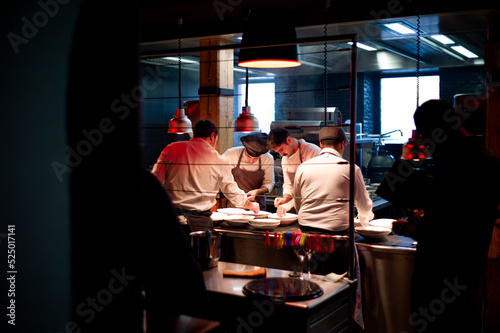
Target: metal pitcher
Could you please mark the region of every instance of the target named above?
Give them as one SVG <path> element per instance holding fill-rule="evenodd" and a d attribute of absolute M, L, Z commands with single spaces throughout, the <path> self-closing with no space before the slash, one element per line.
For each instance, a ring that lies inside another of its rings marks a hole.
<path fill-rule="evenodd" d="M 199 262 L 201 266 L 202 270 L 207 270 L 212 267 L 216 267 L 219 259 L 221 255 L 221 237 L 222 233 L 218 232 L 213 232 L 206 230 L 208 231 L 196 231 L 190 233 L 191 245 L 195 256 Z"/>

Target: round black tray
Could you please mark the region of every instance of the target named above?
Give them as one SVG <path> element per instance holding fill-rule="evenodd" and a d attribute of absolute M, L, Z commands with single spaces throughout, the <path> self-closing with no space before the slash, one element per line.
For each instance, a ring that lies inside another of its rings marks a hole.
<path fill-rule="evenodd" d="M 262 278 L 250 281 L 242 289 L 243 293 L 248 296 L 263 298 L 284 299 L 287 301 L 298 301 L 316 298 L 323 294 L 322 288 L 316 283 L 304 279 L 296 278 L 277 277 L 273 278 Z"/>

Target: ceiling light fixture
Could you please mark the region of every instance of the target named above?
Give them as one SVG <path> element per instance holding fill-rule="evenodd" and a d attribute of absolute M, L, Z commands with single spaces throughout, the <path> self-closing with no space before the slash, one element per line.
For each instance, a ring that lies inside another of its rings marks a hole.
<path fill-rule="evenodd" d="M 296 67 L 301 65 L 298 53 L 298 45 L 292 43 L 296 42 L 296 33 L 295 28 L 291 23 L 288 15 L 285 14 L 282 9 L 274 8 L 259 8 L 251 11 L 246 23 L 241 44 L 242 47 L 249 47 L 240 49 L 238 66 L 242 67 L 259 68 L 281 68 Z M 260 47 L 262 45 L 268 45 L 270 46 Z"/>
<path fill-rule="evenodd" d="M 436 35 L 431 35 L 431 39 L 432 38 L 437 41 L 441 43 L 446 45 L 455 44 L 455 43 L 453 40 L 446 36 L 441 34 L 434 34 Z"/>
<path fill-rule="evenodd" d="M 406 35 L 407 34 L 414 34 L 417 32 L 408 26 L 407 25 L 400 22 L 394 22 L 392 23 L 383 24 L 385 27 L 400 34 Z"/>
<path fill-rule="evenodd" d="M 478 58 L 478 55 L 477 55 L 471 51 L 462 46 L 458 45 L 456 46 L 451 46 L 452 49 L 457 52 L 463 55 L 468 58 Z"/>
<path fill-rule="evenodd" d="M 356 45 L 359 48 L 363 49 L 367 51 L 377 51 L 377 49 L 368 45 L 361 43 L 357 42 Z M 352 42 L 348 42 L 349 45 L 353 45 L 353 43 Z"/>

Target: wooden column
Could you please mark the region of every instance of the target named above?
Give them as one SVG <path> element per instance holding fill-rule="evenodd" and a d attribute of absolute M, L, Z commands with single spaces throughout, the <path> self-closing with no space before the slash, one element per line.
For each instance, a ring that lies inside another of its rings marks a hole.
<path fill-rule="evenodd" d="M 200 83 L 199 96 L 200 119 L 208 119 L 214 122 L 219 128 L 219 143 L 217 148 L 220 153 L 224 152 L 229 148 L 233 147 L 233 57 L 233 50 L 216 50 L 214 51 L 204 51 L 200 53 Z M 225 45 L 234 43 L 231 41 L 216 39 L 204 40 L 200 42 L 200 47 Z"/>
<path fill-rule="evenodd" d="M 500 11 L 496 10 L 489 13 L 488 22 L 488 39 L 486 45 L 485 67 L 488 75 L 487 94 L 486 129 L 486 144 L 496 155 L 500 156 L 500 20 Z M 493 232 L 488 255 L 486 273 L 486 300 L 484 332 L 500 332 L 500 318 L 497 313 L 500 308 L 500 219 L 497 219 Z"/>

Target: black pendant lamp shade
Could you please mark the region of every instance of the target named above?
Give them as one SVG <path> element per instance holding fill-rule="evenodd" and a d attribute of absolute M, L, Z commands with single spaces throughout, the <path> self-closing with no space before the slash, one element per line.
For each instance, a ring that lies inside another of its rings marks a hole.
<path fill-rule="evenodd" d="M 238 66 L 242 67 L 259 68 L 277 68 L 296 67 L 301 65 L 298 53 L 298 44 L 280 46 L 260 47 L 251 47 L 265 44 L 268 45 L 275 45 L 296 42 L 296 33 L 295 28 L 290 20 L 290 17 L 285 10 L 276 8 L 261 8 L 252 10 L 245 25 L 241 45 L 248 48 L 243 48 L 240 50 Z"/>

